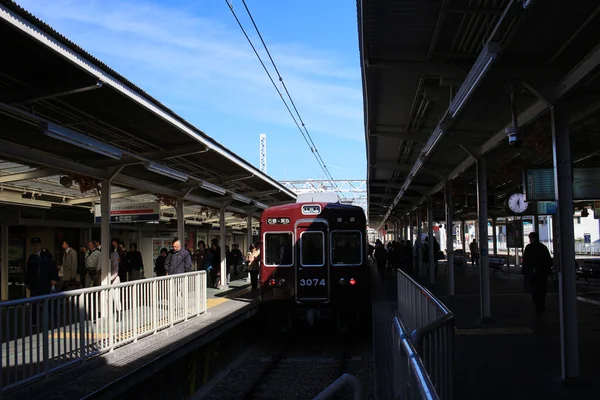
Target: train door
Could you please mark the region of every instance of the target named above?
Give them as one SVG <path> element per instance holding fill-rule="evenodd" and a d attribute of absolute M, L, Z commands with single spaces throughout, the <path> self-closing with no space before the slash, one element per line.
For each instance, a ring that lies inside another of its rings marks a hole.
<path fill-rule="evenodd" d="M 296 302 L 320 302 L 325 303 L 329 302 L 330 294 L 329 270 L 327 257 L 328 233 L 328 223 L 324 220 L 314 219 L 316 220 L 301 220 L 296 223 L 296 236 L 298 241 L 297 252 L 296 287 Z"/>

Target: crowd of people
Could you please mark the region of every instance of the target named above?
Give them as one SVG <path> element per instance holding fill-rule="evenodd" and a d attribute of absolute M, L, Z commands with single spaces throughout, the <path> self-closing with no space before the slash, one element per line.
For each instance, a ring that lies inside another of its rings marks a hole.
<path fill-rule="evenodd" d="M 56 260 L 51 253 L 43 247 L 40 238 L 31 238 L 33 250 L 27 261 L 26 284 L 31 296 L 38 296 L 55 292 L 98 286 L 102 285 L 101 268 L 103 246 L 99 240 L 91 240 L 77 252 L 68 240 L 62 242 L 62 255 Z M 171 249 L 163 248 L 155 261 L 154 270 L 155 276 L 165 276 L 194 271 L 207 271 L 209 278 L 206 283 L 211 287 L 218 288 L 221 282 L 221 249 L 216 238 L 212 239 L 209 247 L 203 240 L 199 241 L 197 250 L 184 249 L 180 240 L 174 238 Z M 132 243 L 127 250 L 123 241 L 113 238 L 108 249 L 110 262 L 109 279 L 111 285 L 145 278 L 143 258 L 136 243 Z M 251 244 L 246 254 L 242 253 L 238 244 L 232 244 L 231 248 L 227 244 L 225 252 L 228 284 L 232 276 L 236 278 L 247 271 L 251 279 L 252 289 L 258 289 L 258 278 L 260 251 L 260 244 Z"/>

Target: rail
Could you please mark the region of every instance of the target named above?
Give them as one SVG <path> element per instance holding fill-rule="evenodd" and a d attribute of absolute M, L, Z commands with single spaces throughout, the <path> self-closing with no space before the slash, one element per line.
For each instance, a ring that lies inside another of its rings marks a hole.
<path fill-rule="evenodd" d="M 358 378 L 351 374 L 345 373 L 342 375 L 332 383 L 318 395 L 312 399 L 315 400 L 325 400 L 333 397 L 337 393 L 349 385 L 352 390 L 353 396 L 353 400 L 363 400 L 363 395 L 362 386 Z"/>
<path fill-rule="evenodd" d="M 397 275 L 399 327 L 406 332 L 410 332 L 410 339 L 424 367 L 424 371 L 416 370 L 412 373 L 426 374 L 434 385 L 436 396 L 443 400 L 453 400 L 454 330 L 454 316 L 447 307 L 426 289 L 401 270 L 397 270 Z M 404 384 L 409 384 L 413 378 L 409 375 L 400 375 L 401 380 L 405 380 Z M 404 344 L 401 349 L 408 358 L 409 353 Z M 423 396 L 430 392 L 422 387 Z M 420 385 L 425 383 L 419 380 L 415 382 Z M 437 398 L 428 396 L 420 398 Z"/>
<path fill-rule="evenodd" d="M 0 302 L 0 358 L 2 362 L 2 371 L 0 375 L 0 394 L 45 377 L 62 369 L 130 343 L 206 312 L 207 308 L 206 271 L 188 273 L 140 280 L 114 285 L 75 290 L 11 301 Z"/>
<path fill-rule="evenodd" d="M 394 372 L 393 386 L 395 399 L 410 400 L 415 399 L 438 400 L 439 397 L 422 361 L 412 342 L 410 333 L 407 332 L 399 318 L 393 318 L 394 346 L 393 360 Z"/>

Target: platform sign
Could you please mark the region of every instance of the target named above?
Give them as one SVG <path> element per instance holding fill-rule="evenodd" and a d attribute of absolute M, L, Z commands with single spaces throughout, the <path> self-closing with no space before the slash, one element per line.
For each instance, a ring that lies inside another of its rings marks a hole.
<path fill-rule="evenodd" d="M 555 200 L 554 169 L 532 169 L 527 171 L 527 187 L 526 191 L 527 201 L 551 201 Z M 591 200 L 600 199 L 600 168 L 573 168 L 573 200 Z"/>
<path fill-rule="evenodd" d="M 555 215 L 556 213 L 556 202 L 552 201 L 541 201 L 537 202 L 537 211 L 538 215 Z"/>
<path fill-rule="evenodd" d="M 584 233 L 584 243 L 587 244 L 591 244 L 591 234 L 587 233 Z"/>
<path fill-rule="evenodd" d="M 506 240 L 508 248 L 524 248 L 523 226 L 522 221 L 518 220 L 519 221 L 507 221 L 506 228 Z"/>
<path fill-rule="evenodd" d="M 148 202 L 146 203 L 131 203 L 115 204 L 111 205 L 110 222 L 113 223 L 124 223 L 141 222 L 160 221 L 160 202 Z M 95 223 L 101 223 L 101 205 L 95 205 L 94 211 L 95 219 Z"/>

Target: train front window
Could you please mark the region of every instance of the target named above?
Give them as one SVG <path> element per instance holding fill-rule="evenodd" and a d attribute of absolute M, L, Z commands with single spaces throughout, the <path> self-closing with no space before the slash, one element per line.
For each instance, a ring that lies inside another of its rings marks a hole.
<path fill-rule="evenodd" d="M 362 262 L 362 234 L 358 231 L 335 231 L 331 233 L 331 263 L 334 265 L 360 265 Z"/>
<path fill-rule="evenodd" d="M 279 232 L 277 233 L 265 233 L 264 244 L 264 252 L 265 250 L 264 258 L 266 266 L 293 266 L 293 253 L 292 249 L 293 245 L 293 237 L 291 232 Z"/>
<path fill-rule="evenodd" d="M 324 233 L 319 231 L 314 231 L 312 232 L 308 231 L 301 234 L 301 252 L 300 259 L 302 266 L 323 266 L 325 263 L 324 258 Z"/>

